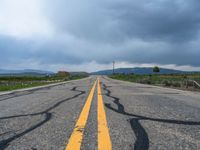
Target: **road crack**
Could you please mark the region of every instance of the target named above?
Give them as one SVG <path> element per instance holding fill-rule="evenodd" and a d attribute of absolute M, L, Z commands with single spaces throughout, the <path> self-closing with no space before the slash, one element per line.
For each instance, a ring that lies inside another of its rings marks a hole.
<path fill-rule="evenodd" d="M 73 91 L 79 92 L 79 93 L 71 97 L 59 101 L 50 107 L 46 109 L 43 111 L 35 113 L 27 114 L 17 115 L 2 117 L 1 116 L 0 120 L 9 119 L 11 119 L 21 117 L 32 116 L 43 115 L 44 117 L 44 119 L 37 123 L 38 124 L 33 125 L 27 129 L 20 133 L 16 134 L 15 135 L 8 138 L 4 140 L 0 141 L 0 149 L 2 149 L 2 150 L 9 146 L 9 143 L 15 140 L 20 137 L 21 137 L 30 132 L 43 125 L 49 121 L 52 117 L 52 113 L 50 111 L 65 102 L 76 98 L 86 93 L 85 91 L 77 90 L 77 87 L 74 87 L 70 90 Z"/>
<path fill-rule="evenodd" d="M 140 121 L 142 120 L 158 122 L 165 123 L 183 125 L 200 125 L 200 120 L 199 122 L 191 121 L 185 121 L 179 120 L 167 119 L 153 118 L 140 115 L 134 114 L 129 113 L 125 111 L 124 106 L 120 103 L 120 99 L 119 98 L 112 95 L 111 90 L 107 89 L 110 88 L 110 87 L 103 83 L 103 90 L 106 91 L 106 96 L 113 99 L 113 102 L 117 105 L 117 109 L 113 108 L 109 103 L 105 103 L 105 106 L 109 109 L 117 113 L 131 117 L 129 121 L 132 129 L 136 137 L 136 140 L 134 144 L 134 150 L 148 150 L 149 148 L 149 138 L 147 133 L 143 126 L 141 125 Z"/>

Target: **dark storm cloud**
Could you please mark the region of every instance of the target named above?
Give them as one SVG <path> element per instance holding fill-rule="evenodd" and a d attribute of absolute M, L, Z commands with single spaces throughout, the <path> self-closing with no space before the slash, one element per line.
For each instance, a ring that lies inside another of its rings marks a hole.
<path fill-rule="evenodd" d="M 1 51 L 0 58 L 0 63 L 1 67 L 9 63 L 14 64 L 22 62 L 26 62 L 28 60 L 32 61 L 36 61 L 42 65 L 43 64 L 53 64 L 57 63 L 59 64 L 66 63 L 70 63 L 75 64 L 80 63 L 76 57 L 66 52 L 67 48 L 62 45 L 59 45 L 55 43 L 40 43 L 39 45 L 35 43 L 35 41 L 18 40 L 11 38 L 3 36 L 0 39 L 0 53 Z"/>
<path fill-rule="evenodd" d="M 27 48 L 31 45 L 26 45 L 26 43 L 17 41 L 17 40 L 4 36 L 1 36 L 0 39 L 0 61 L 1 59 L 0 63 L 1 65 L 4 64 L 4 65 L 8 63 L 13 63 L 18 61 L 18 59 L 26 58 L 27 56 L 26 49 L 27 51 Z"/>
<path fill-rule="evenodd" d="M 115 0 L 106 1 L 88 0 L 83 2 L 81 1 L 72 2 L 58 1 L 56 6 L 55 4 L 51 11 L 53 11 L 52 15 L 56 21 L 58 28 L 63 32 L 68 32 L 78 37 L 93 40 L 104 41 L 110 42 L 114 41 L 119 42 L 118 39 L 125 40 L 128 38 L 140 38 L 146 40 L 152 40 L 187 41 L 196 39 L 199 31 L 200 15 L 198 12 L 200 7 L 200 2 L 196 0 L 187 1 L 181 0 L 152 0 L 148 1 L 144 0 L 127 0 L 123 1 Z M 57 11 L 58 7 L 61 11 Z"/>
<path fill-rule="evenodd" d="M 88 47 L 89 50 L 96 51 L 96 55 L 90 55 L 96 60 L 102 63 L 108 62 L 114 59 L 122 61 L 145 63 L 156 63 L 167 64 L 174 63 L 180 65 L 188 64 L 198 66 L 200 65 L 197 58 L 200 54 L 198 50 L 199 44 L 193 44 L 192 41 L 198 43 L 199 39 L 200 19 L 200 15 L 198 12 L 200 8 L 200 2 L 197 0 L 186 1 L 182 0 L 152 0 L 148 1 L 144 0 L 120 0 L 100 1 L 94 0 L 92 1 L 88 0 L 83 2 L 81 1 L 69 3 L 64 1 L 59 1 L 55 7 L 51 7 L 51 16 L 53 16 L 57 27 L 60 32 L 71 34 L 79 39 L 85 40 L 92 43 L 97 43 L 98 48 L 96 47 Z M 61 11 L 56 13 L 58 6 Z M 136 41 L 139 41 L 139 45 Z"/>
<path fill-rule="evenodd" d="M 120 30 L 124 30 L 125 34 L 131 38 L 132 37 L 141 38 L 145 40 L 160 40 L 164 41 L 168 40 L 172 42 L 181 40 L 182 41 L 186 41 L 194 39 L 197 37 L 199 31 L 200 15 L 197 13 L 200 7 L 196 7 L 200 4 L 198 1 L 184 1 L 170 0 L 164 1 L 166 0 L 160 1 L 136 1 L 126 5 L 127 4 L 121 6 L 120 4 L 114 7 L 110 6 L 113 11 L 113 14 L 116 14 L 116 17 L 119 21 Z"/>
<path fill-rule="evenodd" d="M 200 0 L 112 0 L 75 0 L 77 1 L 69 0 L 59 0 L 55 1 L 43 0 L 45 1 L 43 9 L 45 15 L 53 27 L 55 33 L 52 39 L 42 40 L 44 39 L 30 41 L 28 42 L 14 40 L 7 42 L 9 40 L 2 37 L 0 40 L 1 53 L 6 56 L 11 58 L 26 59 L 30 58 L 38 61 L 42 64 L 79 64 L 85 62 L 90 62 L 94 60 L 100 63 L 108 63 L 113 60 L 120 61 L 125 61 L 131 63 L 147 63 L 170 64 L 185 65 L 200 66 L 200 61 L 198 61 L 200 54 L 200 13 L 198 13 L 200 9 Z M 1 55 L 1 59 L 5 60 L 5 57 Z"/>

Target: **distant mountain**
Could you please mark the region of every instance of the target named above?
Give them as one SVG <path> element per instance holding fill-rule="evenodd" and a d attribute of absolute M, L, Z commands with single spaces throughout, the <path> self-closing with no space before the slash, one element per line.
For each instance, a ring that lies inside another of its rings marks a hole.
<path fill-rule="evenodd" d="M 0 69 L 0 75 L 50 75 L 55 73 L 50 71 L 36 70 L 31 69 L 17 70 L 12 70 Z"/>
<path fill-rule="evenodd" d="M 71 75 L 81 75 L 88 76 L 90 74 L 86 72 L 70 72 Z"/>
<path fill-rule="evenodd" d="M 148 67 L 144 68 L 146 67 L 142 68 L 137 67 L 135 68 L 119 68 L 115 69 L 115 73 L 124 74 L 133 74 L 131 73 L 136 74 L 154 74 L 153 69 L 152 67 Z M 178 74 L 189 73 L 193 73 L 191 72 L 183 71 L 171 69 L 160 68 L 160 70 L 159 74 Z M 113 73 L 113 70 L 101 70 L 103 71 L 99 71 L 91 73 L 91 74 L 96 75 L 109 75 Z"/>

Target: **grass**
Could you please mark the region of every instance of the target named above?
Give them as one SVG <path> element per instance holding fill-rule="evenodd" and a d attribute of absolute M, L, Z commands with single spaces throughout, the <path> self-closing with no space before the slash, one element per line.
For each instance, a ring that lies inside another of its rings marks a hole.
<path fill-rule="evenodd" d="M 120 74 L 110 75 L 111 78 L 121 80 L 133 82 L 147 84 L 163 86 L 169 87 L 182 88 L 195 88 L 193 83 L 189 80 L 194 80 L 200 83 L 200 74 L 196 74 L 198 73 L 194 74 L 172 74 L 166 75 L 156 74 L 148 75 L 144 75 L 124 74 Z"/>
<path fill-rule="evenodd" d="M 26 82 L 1 82 L 0 87 L 0 91 L 8 91 L 18 89 L 27 88 L 32 87 L 46 85 L 50 83 L 42 82 L 32 82 L 28 83 Z"/>
<path fill-rule="evenodd" d="M 45 76 L 41 77 L 31 76 L 8 76 L 0 77 L 0 91 L 7 91 L 19 89 L 33 87 L 45 85 L 66 81 L 80 79 L 88 76 L 84 75 L 74 75 L 72 76 L 63 77 L 61 76 Z"/>

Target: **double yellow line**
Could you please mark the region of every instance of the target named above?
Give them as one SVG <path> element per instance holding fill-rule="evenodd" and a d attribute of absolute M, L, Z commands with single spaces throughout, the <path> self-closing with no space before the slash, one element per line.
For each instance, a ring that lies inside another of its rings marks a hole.
<path fill-rule="evenodd" d="M 100 82 L 98 78 L 93 85 L 85 104 L 79 117 L 76 123 L 75 127 L 73 131 L 66 147 L 66 150 L 80 150 L 82 141 L 83 139 L 84 131 L 87 121 L 89 114 L 90 109 L 93 98 L 96 85 L 97 83 L 97 90 L 98 106 L 97 111 L 98 129 L 98 150 L 111 150 L 112 148 L 112 146 L 106 119 L 106 114 L 104 108 L 103 100 L 101 91 Z"/>

